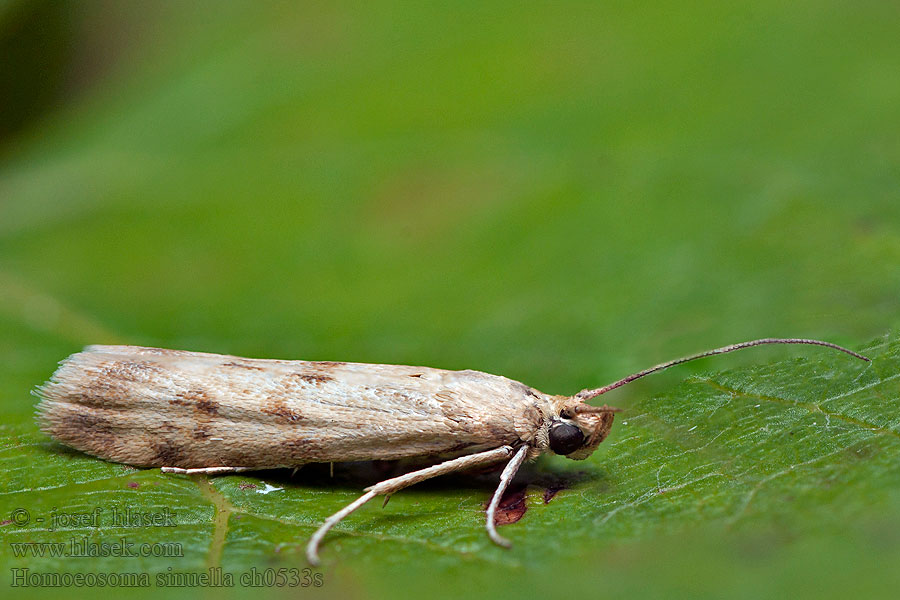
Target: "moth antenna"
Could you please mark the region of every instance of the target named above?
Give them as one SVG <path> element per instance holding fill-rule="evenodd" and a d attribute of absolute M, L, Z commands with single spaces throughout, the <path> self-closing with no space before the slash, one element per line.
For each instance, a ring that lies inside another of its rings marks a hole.
<path fill-rule="evenodd" d="M 602 406 L 593 406 L 585 404 L 576 405 L 573 409 L 576 414 L 595 413 L 614 413 L 621 412 L 624 409 L 612 407 L 606 405 Z"/>
<path fill-rule="evenodd" d="M 766 344 L 806 344 L 823 346 L 838 350 L 865 361 L 870 362 L 869 358 L 841 346 L 820 340 L 793 338 L 765 338 L 730 345 L 665 362 L 633 374 L 600 388 L 583 390 L 577 393 L 575 397 L 585 401 L 591 399 L 650 374 L 683 363 L 714 355 L 727 353 L 754 346 Z M 575 412 L 610 412 L 609 407 L 593 407 L 587 408 L 579 405 Z"/>

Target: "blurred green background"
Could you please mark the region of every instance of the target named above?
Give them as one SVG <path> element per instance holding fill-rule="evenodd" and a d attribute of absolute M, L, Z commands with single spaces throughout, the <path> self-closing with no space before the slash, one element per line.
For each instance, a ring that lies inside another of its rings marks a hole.
<path fill-rule="evenodd" d="M 264 357 L 414 364 L 500 373 L 548 392 L 569 394 L 687 352 L 769 335 L 819 337 L 858 348 L 900 325 L 900 47 L 897 40 L 898 5 L 886 2 L 630 3 L 332 3 L 39 1 L 7 0 L 0 3 L 0 410 L 6 467 L 37 464 L 55 452 L 33 425 L 31 389 L 51 375 L 57 361 L 88 343 L 130 343 Z M 891 531 L 884 553 L 841 531 L 820 534 L 814 526 L 785 535 L 775 521 L 741 533 L 697 520 L 674 530 L 650 529 L 617 541 L 529 550 L 483 561 L 478 517 L 460 526 L 479 551 L 443 560 L 401 543 L 354 553 L 326 545 L 328 595 L 389 597 L 453 591 L 460 580 L 478 583 L 480 593 L 605 593 L 758 597 L 760 588 L 842 594 L 879 575 L 879 556 L 900 557 L 900 509 L 878 530 Z M 810 349 L 769 348 L 668 373 L 609 396 L 624 407 L 666 389 L 691 373 L 819 353 Z M 489 494 L 489 484 L 472 487 L 462 479 L 426 490 L 437 528 L 463 497 L 475 507 Z M 197 495 L 198 523 L 213 524 L 203 486 L 142 471 L 137 477 Z M 561 530 L 579 528 L 579 516 L 552 502 L 543 512 Z M 92 477 L 120 475 L 121 468 L 83 457 L 67 457 Z M 259 554 L 231 555 L 225 541 L 224 563 L 261 565 L 271 548 L 260 542 Z M 551 458 L 539 466 L 543 474 L 576 468 Z M 205 549 L 216 534 L 200 528 L 197 544 Z M 600 470 L 606 460 L 603 447 L 588 463 Z M 286 539 L 305 539 L 310 527 L 288 532 Z"/>

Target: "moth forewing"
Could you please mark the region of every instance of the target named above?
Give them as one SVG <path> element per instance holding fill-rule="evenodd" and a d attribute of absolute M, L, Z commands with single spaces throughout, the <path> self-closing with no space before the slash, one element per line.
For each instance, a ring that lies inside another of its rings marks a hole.
<path fill-rule="evenodd" d="M 551 397 L 506 378 L 476 371 L 450 371 L 425 367 L 353 363 L 248 359 L 233 356 L 129 346 L 91 346 L 65 360 L 48 383 L 39 390 L 41 401 L 38 407 L 42 429 L 65 444 L 107 460 L 140 466 L 193 468 L 222 467 L 264 468 L 293 467 L 306 463 L 393 459 L 466 454 L 533 440 L 537 428 L 553 409 Z"/>

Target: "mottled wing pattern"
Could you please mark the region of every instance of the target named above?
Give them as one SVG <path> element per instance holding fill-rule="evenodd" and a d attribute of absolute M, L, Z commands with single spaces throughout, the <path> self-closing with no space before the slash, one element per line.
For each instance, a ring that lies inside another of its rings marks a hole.
<path fill-rule="evenodd" d="M 39 419 L 43 430 L 67 445 L 107 460 L 140 466 L 173 466 L 189 468 L 219 466 L 270 468 L 316 462 L 386 459 L 473 452 L 521 441 L 513 421 L 531 413 L 539 421 L 535 407 L 545 396 L 508 378 L 475 371 L 452 371 L 423 367 L 349 363 L 249 359 L 223 355 L 130 346 L 91 346 L 63 361 L 51 380 L 40 389 Z"/>

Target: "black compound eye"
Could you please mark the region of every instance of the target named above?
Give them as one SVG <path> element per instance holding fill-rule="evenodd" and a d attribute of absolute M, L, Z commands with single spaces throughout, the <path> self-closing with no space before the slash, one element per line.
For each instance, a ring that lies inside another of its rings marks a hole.
<path fill-rule="evenodd" d="M 563 422 L 552 425 L 549 431 L 549 442 L 551 450 L 555 453 L 561 455 L 567 455 L 575 451 L 581 447 L 584 441 L 585 437 L 583 433 L 577 426 Z"/>

